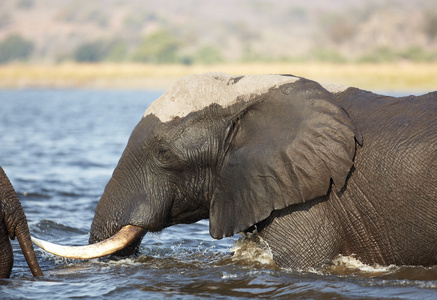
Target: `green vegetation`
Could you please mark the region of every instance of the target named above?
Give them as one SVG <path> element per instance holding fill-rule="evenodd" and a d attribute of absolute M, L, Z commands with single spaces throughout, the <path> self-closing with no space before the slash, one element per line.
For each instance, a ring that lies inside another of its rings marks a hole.
<path fill-rule="evenodd" d="M 134 62 L 158 64 L 183 64 L 187 65 L 196 64 L 214 64 L 227 62 L 219 47 L 212 44 L 200 46 L 190 53 L 186 53 L 183 41 L 169 31 L 159 30 L 144 37 L 136 48 L 131 49 L 127 41 L 120 39 L 115 39 L 111 41 L 105 41 L 101 40 L 83 43 L 77 47 L 72 55 L 73 60 L 77 62 Z M 355 59 L 346 57 L 334 47 L 317 47 L 303 55 L 291 56 L 267 56 L 253 50 L 247 42 L 240 56 L 235 62 L 273 62 L 277 61 L 292 62 L 322 62 L 345 63 L 351 62 L 370 63 L 380 63 L 401 61 L 422 62 L 437 61 L 437 53 L 427 52 L 419 46 L 413 46 L 400 50 L 396 50 L 387 46 L 377 47 Z M 332 29 L 332 38 L 340 41 L 350 35 L 349 31 L 338 31 L 334 30 L 338 25 L 336 20 L 335 25 Z"/>
<path fill-rule="evenodd" d="M 135 52 L 133 56 L 133 60 L 139 62 L 166 63 L 175 63 L 179 61 L 178 52 L 180 48 L 180 41 L 168 31 L 160 30 L 150 35 L 143 39 L 141 43 Z"/>
<path fill-rule="evenodd" d="M 421 47 L 417 46 L 413 46 L 403 51 L 399 52 L 398 56 L 400 59 L 417 62 L 425 62 L 436 61 L 437 59 L 437 53 L 428 53 L 424 51 Z"/>
<path fill-rule="evenodd" d="M 32 42 L 23 38 L 18 35 L 10 35 L 0 42 L 0 63 L 4 63 L 14 61 L 23 61 L 27 60 L 32 53 L 34 47 Z"/>
<path fill-rule="evenodd" d="M 192 60 L 197 63 L 206 64 L 213 64 L 223 62 L 223 58 L 221 53 L 219 49 L 211 45 L 207 45 L 200 48 L 195 55 Z"/>
<path fill-rule="evenodd" d="M 78 62 L 98 62 L 103 61 L 107 53 L 107 49 L 104 47 L 103 43 L 99 41 L 97 41 L 93 42 L 85 43 L 81 45 L 74 51 L 73 56 L 74 60 Z"/>
<path fill-rule="evenodd" d="M 342 63 L 347 62 L 347 59 L 340 54 L 339 52 L 334 49 L 316 48 L 311 51 L 309 60 L 312 60 L 320 62 L 329 62 Z"/>
<path fill-rule="evenodd" d="M 111 40 L 96 40 L 83 43 L 73 50 L 69 58 L 79 63 L 100 62 L 134 62 L 158 64 L 182 64 L 186 65 L 197 64 L 214 64 L 227 62 L 218 46 L 210 44 L 195 48 L 191 54 L 184 53 L 184 45 L 181 40 L 168 31 L 159 30 L 143 38 L 138 46 L 132 49 L 126 40 L 119 38 Z M 239 59 L 233 62 L 318 62 L 349 63 L 353 62 L 366 63 L 389 63 L 399 61 L 422 62 L 432 62 L 437 60 L 437 52 L 427 52 L 419 46 L 413 46 L 400 50 L 396 50 L 389 47 L 377 47 L 355 59 L 347 58 L 335 48 L 316 47 L 304 55 L 269 57 L 255 51 L 247 44 L 244 48 Z M 6 63 L 14 61 L 27 61 L 32 54 L 34 47 L 32 42 L 17 35 L 10 35 L 0 42 L 0 63 Z"/>
<path fill-rule="evenodd" d="M 376 48 L 371 52 L 366 54 L 359 58 L 358 62 L 373 63 L 381 63 L 401 61 L 422 62 L 429 62 L 437 60 L 437 53 L 429 53 L 425 52 L 421 47 L 414 46 L 401 51 L 397 51 L 389 47 L 380 47 Z"/>
<path fill-rule="evenodd" d="M 127 41 L 119 38 L 109 41 L 101 40 L 82 43 L 75 49 L 70 57 L 73 60 L 80 63 L 87 62 L 134 62 L 158 64 L 182 64 L 186 65 L 197 64 L 214 64 L 224 62 L 222 54 L 218 47 L 211 45 L 205 45 L 197 49 L 197 47 L 192 54 L 181 54 L 182 46 L 182 42 L 176 37 L 169 32 L 160 30 L 149 35 L 142 39 L 138 46 L 134 49 L 130 49 Z"/>
<path fill-rule="evenodd" d="M 44 0 L 10 0 L 0 7 L 0 63 L 23 61 L 54 63 L 76 62 L 81 63 L 102 63 L 179 64 L 184 66 L 217 64 L 260 63 L 355 63 L 437 62 L 437 10 L 432 0 L 416 0 L 414 6 L 403 0 L 378 0 L 353 4 L 346 0 L 333 7 L 329 0 L 320 0 L 317 5 L 305 2 L 297 4 L 292 1 L 277 0 L 267 1 L 236 1 L 228 5 L 214 1 L 192 0 L 190 4 L 132 1 L 107 1 L 103 6 L 100 2 L 83 0 L 69 1 L 52 1 L 48 10 Z M 42 16 L 44 20 L 34 27 L 34 21 Z"/>
<path fill-rule="evenodd" d="M 114 39 L 114 40 L 107 43 L 107 49 L 106 53 L 105 60 L 111 62 L 121 62 L 125 61 L 128 56 L 129 50 L 127 43 L 124 40 L 120 39 Z"/>

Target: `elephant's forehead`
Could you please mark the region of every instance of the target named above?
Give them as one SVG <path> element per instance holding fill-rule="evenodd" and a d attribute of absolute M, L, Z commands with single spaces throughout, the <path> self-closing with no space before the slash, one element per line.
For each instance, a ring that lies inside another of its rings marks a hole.
<path fill-rule="evenodd" d="M 246 102 L 257 96 L 264 94 L 270 89 L 299 80 L 299 77 L 276 75 L 263 75 L 235 76 L 219 73 L 207 73 L 205 74 L 193 75 L 185 77 L 179 80 L 167 91 L 159 98 L 153 102 L 145 112 L 144 117 L 153 114 L 163 122 L 169 121 L 176 117 L 183 117 L 192 112 L 199 111 L 213 104 L 217 104 L 223 107 L 227 107 L 239 102 Z"/>

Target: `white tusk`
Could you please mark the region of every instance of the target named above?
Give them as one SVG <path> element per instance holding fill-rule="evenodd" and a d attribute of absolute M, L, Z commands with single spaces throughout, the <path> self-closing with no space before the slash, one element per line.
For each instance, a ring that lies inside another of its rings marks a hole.
<path fill-rule="evenodd" d="M 143 230 L 142 228 L 130 225 L 126 225 L 117 233 L 113 236 L 105 240 L 98 243 L 85 246 L 64 246 L 51 243 L 32 237 L 32 242 L 46 251 L 59 256 L 74 259 L 89 259 L 96 258 L 112 254 L 124 248 L 142 235 Z"/>

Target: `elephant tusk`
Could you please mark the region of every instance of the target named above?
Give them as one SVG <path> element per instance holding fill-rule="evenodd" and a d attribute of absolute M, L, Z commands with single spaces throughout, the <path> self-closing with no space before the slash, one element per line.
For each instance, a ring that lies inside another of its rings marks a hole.
<path fill-rule="evenodd" d="M 113 236 L 98 243 L 85 246 L 64 246 L 51 243 L 32 237 L 32 242 L 41 248 L 50 253 L 67 258 L 74 259 L 89 259 L 96 258 L 112 254 L 124 248 L 142 235 L 143 229 L 139 227 L 130 225 L 126 225 L 117 233 Z"/>

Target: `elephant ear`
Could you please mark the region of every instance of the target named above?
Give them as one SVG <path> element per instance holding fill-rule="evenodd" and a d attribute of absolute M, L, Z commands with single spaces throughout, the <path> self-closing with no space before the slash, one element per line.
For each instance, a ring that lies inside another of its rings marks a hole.
<path fill-rule="evenodd" d="M 333 188 L 338 192 L 344 185 L 352 166 L 356 148 L 355 139 L 361 144 L 361 136 L 357 133 L 346 112 L 335 103 L 331 94 L 315 82 L 304 79 L 287 84 L 271 90 L 246 107 L 231 119 L 225 135 L 225 144 L 226 154 L 221 166 L 220 174 L 210 207 L 210 232 L 212 237 L 220 238 L 238 233 L 267 218 L 274 211 L 326 195 L 333 184 Z"/>

